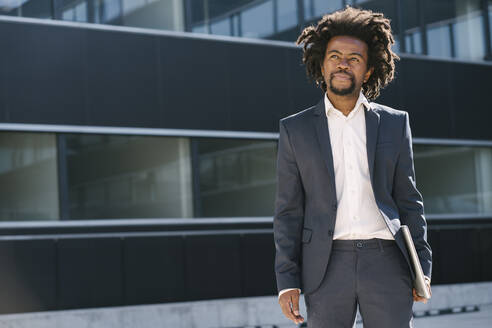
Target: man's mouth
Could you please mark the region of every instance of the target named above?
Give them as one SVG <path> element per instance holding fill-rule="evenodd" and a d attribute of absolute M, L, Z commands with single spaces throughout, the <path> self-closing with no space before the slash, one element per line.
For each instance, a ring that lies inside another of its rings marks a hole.
<path fill-rule="evenodd" d="M 335 77 L 338 79 L 343 80 L 351 80 L 351 76 L 347 74 L 343 73 L 335 73 L 334 76 Z"/>

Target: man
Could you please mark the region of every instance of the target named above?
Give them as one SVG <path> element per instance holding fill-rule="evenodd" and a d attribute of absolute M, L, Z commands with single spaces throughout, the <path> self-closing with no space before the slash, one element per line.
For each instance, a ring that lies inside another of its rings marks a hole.
<path fill-rule="evenodd" d="M 371 102 L 394 77 L 394 61 L 399 58 L 391 49 L 393 41 L 389 20 L 379 13 L 347 7 L 322 18 L 316 27 L 305 27 L 296 44 L 304 43 L 303 61 L 308 75 L 324 90 L 324 95 L 317 105 L 280 120 L 277 168 L 277 191 L 275 204 L 274 235 L 276 250 L 275 267 L 280 306 L 284 314 L 295 323 L 301 323 L 304 319 L 299 312 L 299 295 L 302 287 L 305 297 L 309 327 L 351 327 L 354 323 L 358 304 L 365 328 L 383 328 L 412 327 L 412 301 L 427 301 L 416 294 L 412 284 L 415 274 L 411 268 L 400 227 L 405 224 L 409 227 L 430 292 L 432 253 L 428 243 L 422 196 L 416 187 L 413 159 L 412 140 L 408 113 Z"/>

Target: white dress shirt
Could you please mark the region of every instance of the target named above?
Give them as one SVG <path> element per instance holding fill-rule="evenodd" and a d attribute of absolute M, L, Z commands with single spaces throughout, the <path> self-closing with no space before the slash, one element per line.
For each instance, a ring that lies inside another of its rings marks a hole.
<path fill-rule="evenodd" d="M 335 180 L 338 205 L 333 239 L 367 239 L 376 238 L 394 240 L 393 236 L 386 224 L 383 217 L 378 208 L 371 185 L 366 144 L 366 126 L 364 110 L 372 110 L 367 98 L 361 92 L 353 110 L 346 116 L 332 105 L 325 93 L 325 108 L 329 129 L 335 175 Z"/>
<path fill-rule="evenodd" d="M 338 207 L 336 217 L 333 239 L 368 239 L 375 238 L 395 240 L 386 224 L 377 206 L 371 185 L 366 146 L 366 126 L 364 110 L 372 110 L 368 101 L 361 91 L 354 107 L 347 116 L 333 106 L 325 92 L 325 110 L 328 123 L 333 159 Z M 295 288 L 290 288 L 280 291 L 279 296 L 284 292 Z"/>

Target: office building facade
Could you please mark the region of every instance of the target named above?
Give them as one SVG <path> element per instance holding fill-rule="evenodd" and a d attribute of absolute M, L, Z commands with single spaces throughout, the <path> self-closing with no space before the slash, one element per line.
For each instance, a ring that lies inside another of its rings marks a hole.
<path fill-rule="evenodd" d="M 0 268 L 0 279 L 6 282 L 2 313 L 168 302 L 274 294 L 272 220 L 275 190 L 275 166 L 279 119 L 316 104 L 323 95 L 306 76 L 301 60 L 302 51 L 293 43 L 303 27 L 316 22 L 325 13 L 350 5 L 384 12 L 391 20 L 399 56 L 396 78 L 375 102 L 410 112 L 417 186 L 422 193 L 435 258 L 433 283 L 444 284 L 492 280 L 492 269 L 486 254 L 492 250 L 492 134 L 488 96 L 490 90 L 492 1 L 407 1 L 403 0 L 365 1 L 275 0 L 262 1 L 64 0 L 0 1 L 0 221 L 0 256 L 6 264 Z M 462 270 L 449 270 L 460 263 Z"/>

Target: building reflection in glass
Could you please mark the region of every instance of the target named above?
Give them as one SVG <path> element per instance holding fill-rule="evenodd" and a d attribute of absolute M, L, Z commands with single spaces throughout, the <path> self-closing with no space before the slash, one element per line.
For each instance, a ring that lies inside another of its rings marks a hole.
<path fill-rule="evenodd" d="M 458 214 L 490 215 L 492 211 L 492 148 L 488 147 L 464 146 L 445 146 L 423 145 L 419 144 L 414 146 L 415 151 L 414 156 L 417 186 L 423 195 L 424 200 L 425 214 Z"/>
<path fill-rule="evenodd" d="M 276 141 L 264 140 L 218 139 L 205 139 L 199 138 L 197 142 L 197 158 L 199 174 L 199 203 L 201 217 L 222 217 L 241 216 L 245 217 L 258 216 L 273 216 L 273 211 L 276 183 L 276 172 L 275 168 L 276 158 Z"/>
<path fill-rule="evenodd" d="M 0 221 L 43 220 L 54 220 L 59 219 L 59 204 L 56 139 L 54 134 L 48 133 L 1 132 L 0 134 Z"/>
<path fill-rule="evenodd" d="M 185 218 L 193 216 L 190 153 L 189 138 L 141 136 L 93 135 L 66 134 L 66 151 L 67 179 L 69 199 L 69 219 L 151 218 Z"/>

